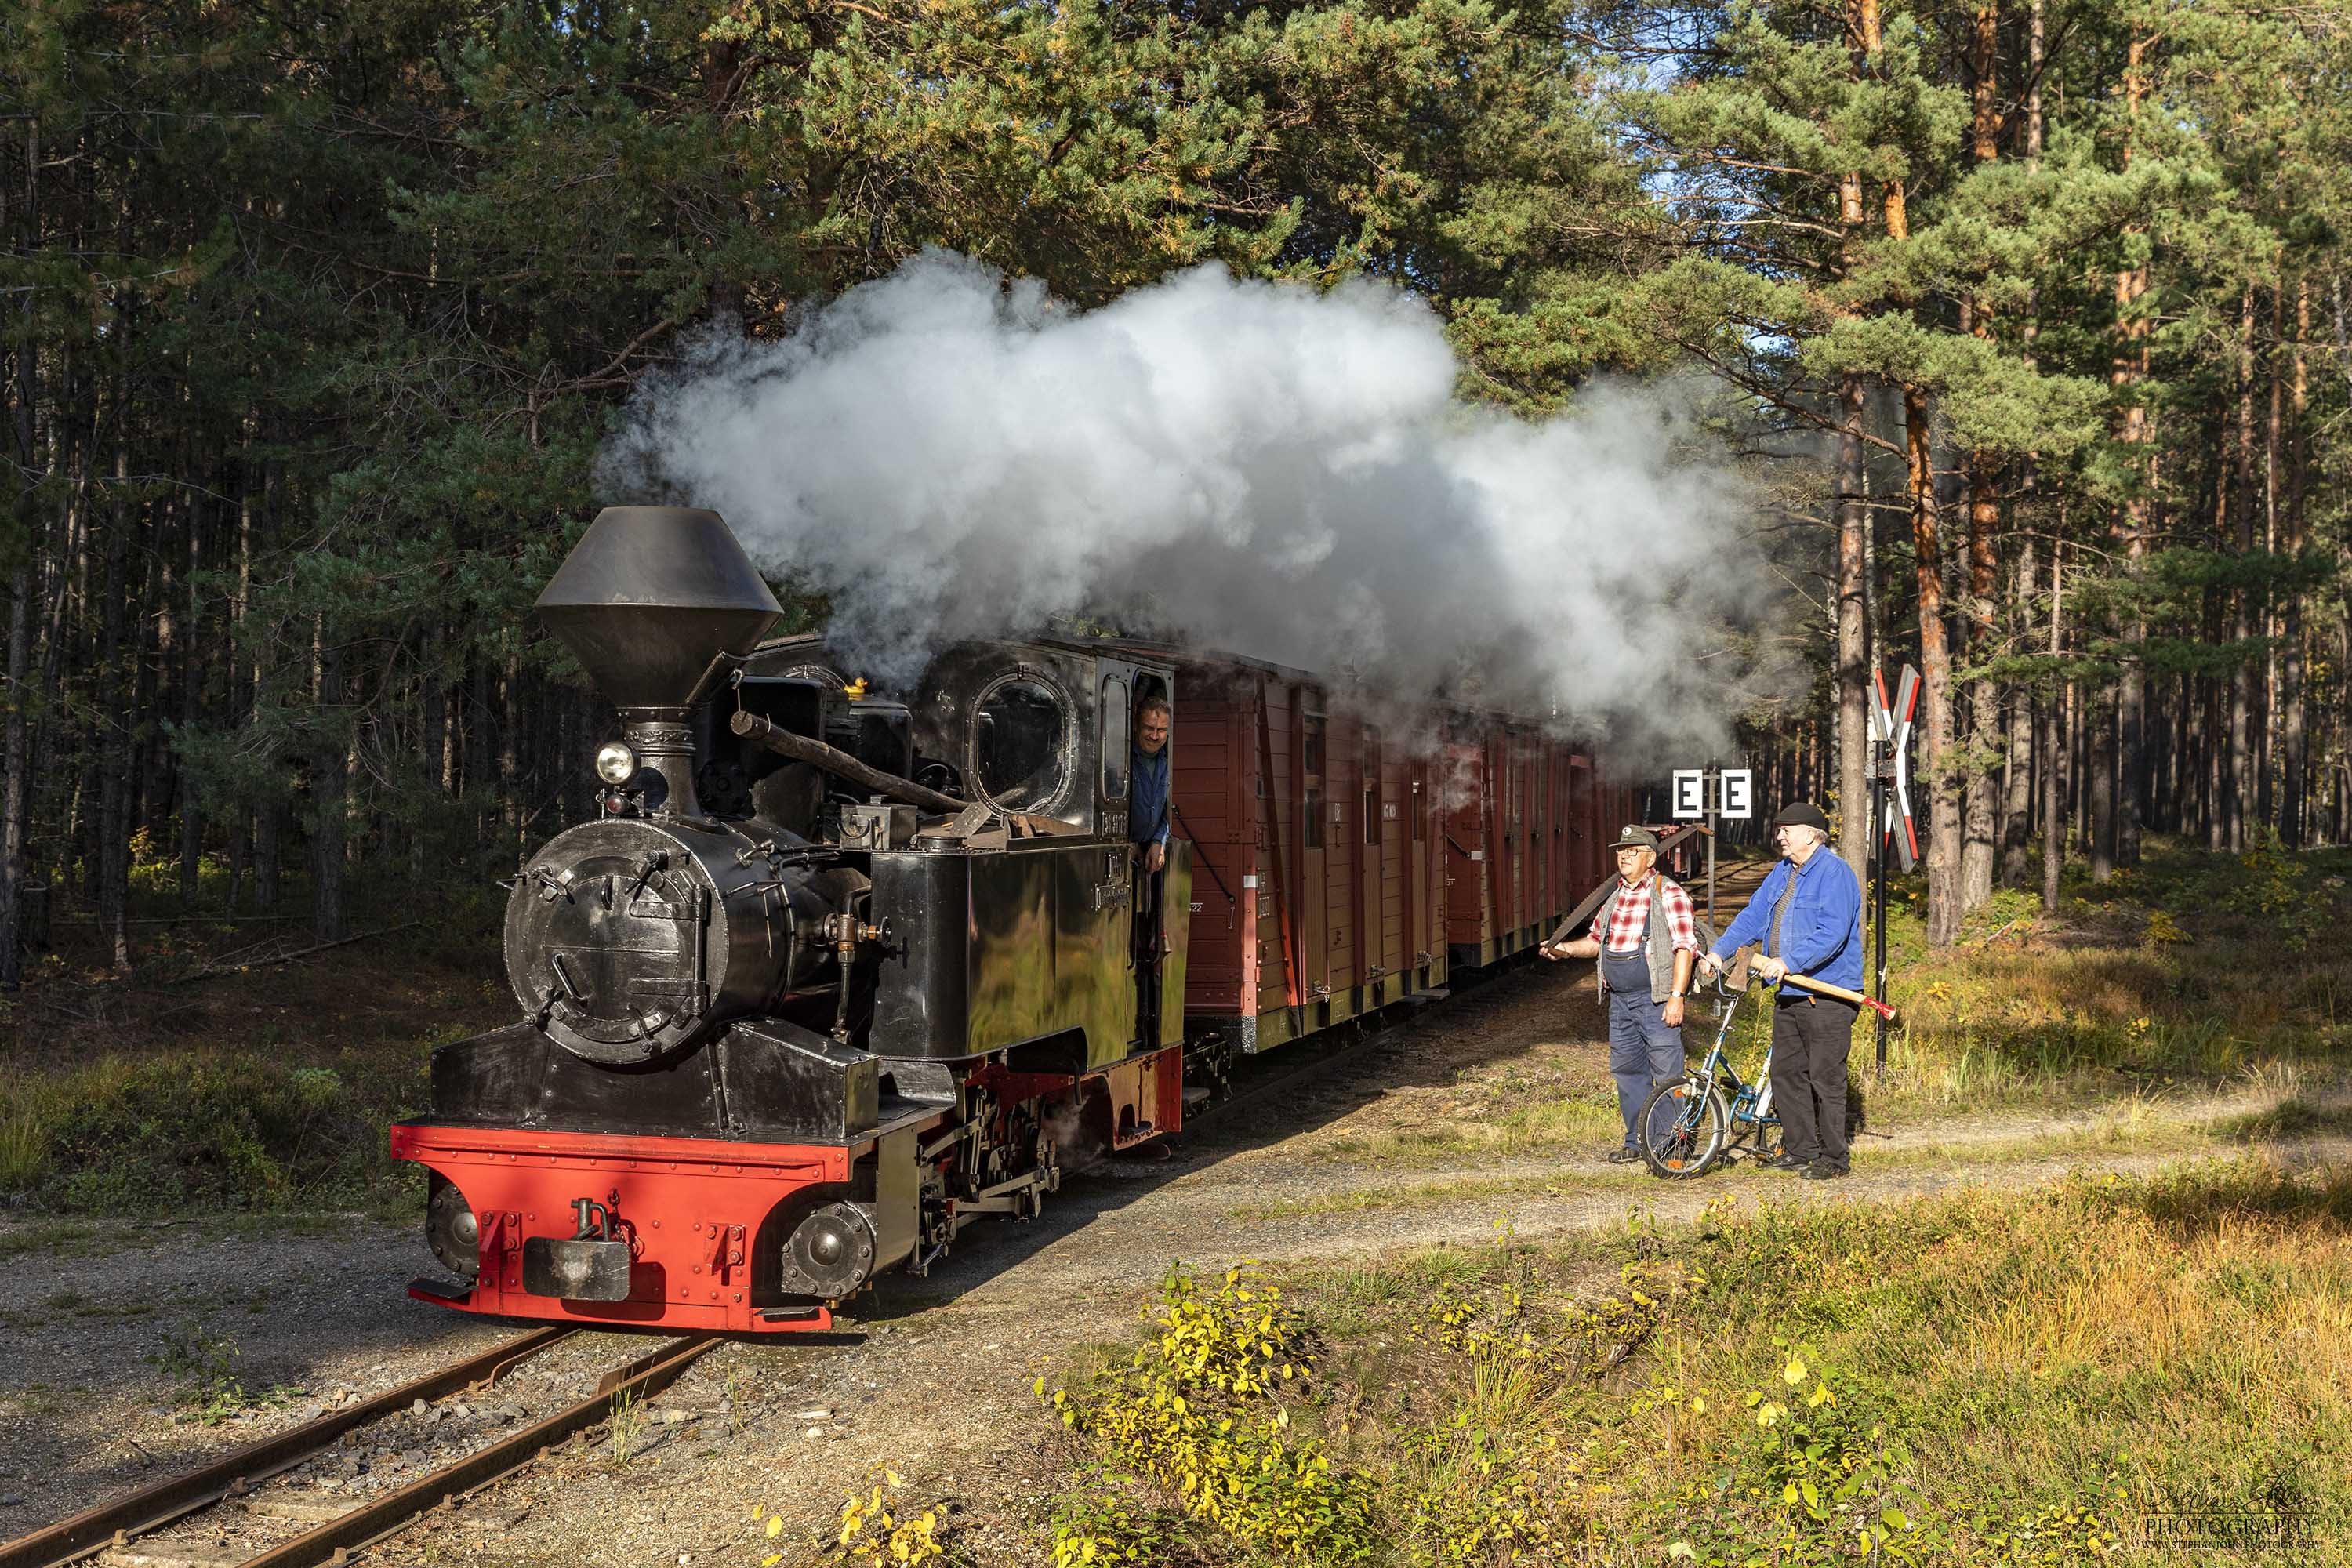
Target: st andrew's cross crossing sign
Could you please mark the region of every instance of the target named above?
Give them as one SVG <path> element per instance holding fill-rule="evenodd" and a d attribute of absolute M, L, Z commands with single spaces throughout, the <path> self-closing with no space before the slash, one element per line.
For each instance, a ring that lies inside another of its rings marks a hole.
<path fill-rule="evenodd" d="M 1878 826 L 1881 851 L 1891 837 L 1903 872 L 1910 872 L 1919 858 L 1916 832 L 1907 792 L 1907 748 L 1919 691 L 1919 676 L 1907 663 L 1901 670 L 1894 701 L 1889 703 L 1883 670 L 1874 672 L 1874 701 L 1869 717 L 1875 775 L 1882 784 L 1883 816 Z"/>

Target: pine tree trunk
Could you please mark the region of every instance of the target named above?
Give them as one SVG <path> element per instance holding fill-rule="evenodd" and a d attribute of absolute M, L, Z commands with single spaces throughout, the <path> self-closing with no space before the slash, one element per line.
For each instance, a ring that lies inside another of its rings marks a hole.
<path fill-rule="evenodd" d="M 2095 882 L 2105 882 L 2112 877 L 2116 864 L 2118 700 L 2110 693 L 2094 694 L 2085 764 L 2091 839 L 2089 856 L 2091 875 Z"/>
<path fill-rule="evenodd" d="M 2251 590 L 2241 588 L 2233 595 L 2231 638 L 2241 653 L 2229 676 L 2227 847 L 2241 851 L 2246 847 L 2253 804 L 2251 737 L 2252 668 L 2242 650 L 2253 633 L 2251 611 Z M 2236 546 L 2242 556 L 2253 549 L 2253 286 L 2250 280 L 2242 288 L 2236 377 L 2237 397 L 2236 459 Z"/>
<path fill-rule="evenodd" d="M 1904 394 L 1921 658 L 1921 697 L 1925 714 L 1920 775 L 1929 798 L 1928 889 L 1927 935 L 1930 947 L 1948 946 L 1958 936 L 1963 910 L 1960 884 L 1960 782 L 1952 776 L 1948 764 L 1952 748 L 1951 667 L 1942 602 L 1942 562 L 1926 397 L 1917 388 L 1906 387 Z"/>
<path fill-rule="evenodd" d="M 478 651 L 472 657 L 467 712 L 467 740 L 464 784 L 467 792 L 478 802 L 475 816 L 475 850 L 478 852 L 489 847 L 494 814 L 478 810 L 480 798 L 492 779 L 490 738 L 493 727 L 491 677 L 487 660 Z"/>
<path fill-rule="evenodd" d="M 2143 260 L 2118 273 L 2116 293 L 2120 331 L 2111 375 L 2121 411 L 2118 438 L 2128 449 L 2149 453 L 2137 466 L 2120 524 L 2127 575 L 2137 576 L 2147 550 L 2155 481 L 2152 420 L 2144 397 L 2149 365 L 2148 319 L 2141 305 L 2149 289 L 2149 268 Z M 2144 776 L 2145 673 L 2140 650 L 2147 634 L 2144 617 L 2136 612 L 2120 630 L 2126 646 L 2114 727 L 2116 779 L 2112 783 L 2112 832 L 2105 840 L 2114 862 L 2133 866 L 2139 858 L 2139 795 Z M 2135 34 L 2127 43 L 2125 76 L 2126 127 L 2121 163 L 2127 173 L 2133 161 L 2137 118 L 2147 89 L 2143 67 L 2148 40 Z"/>
<path fill-rule="evenodd" d="M 2054 787 L 2061 767 L 2056 742 L 2058 698 L 2054 690 L 2042 696 L 2042 716 L 2035 758 L 2047 780 L 2040 792 L 2045 846 L 2043 872 L 2045 907 L 2055 908 L 2057 866 L 2052 856 L 2063 856 L 2063 839 Z M 2042 91 L 2045 46 L 2045 0 L 2031 0 L 2028 8 L 2022 136 L 2024 160 L 2031 174 L 2040 170 L 2045 141 Z M 2013 888 L 2025 887 L 2029 874 L 2029 842 L 2034 806 L 2033 771 L 2020 766 L 2014 771 L 2021 785 L 2011 792 L 2003 844 L 2002 884 Z M 2031 633 L 2031 604 L 2036 584 L 2035 545 L 2030 532 L 2022 543 L 2016 573 L 2013 619 L 2021 646 Z M 2023 756 L 2036 731 L 2035 694 L 2021 689 L 2013 705 L 2009 745 L 2012 759 Z M 2038 526 L 2041 476 L 2038 451 L 2027 454 L 2020 477 L 2021 504 L 2029 527 Z M 2060 654 L 2060 544 L 2053 541 L 2049 651 L 2053 663 Z M 2029 289 L 2022 334 L 2027 364 L 2038 372 L 2039 285 Z"/>
<path fill-rule="evenodd" d="M 2205 826 L 2208 851 L 2218 853 L 2228 847 L 2230 812 L 2227 770 L 2227 713 L 2226 681 L 2210 681 L 2205 700 L 2208 742 L 2205 756 L 2207 813 Z"/>
<path fill-rule="evenodd" d="M 0 991 L 15 991 L 21 984 L 28 883 L 26 848 L 32 793 L 34 737 L 26 715 L 34 696 L 28 688 L 35 591 L 40 577 L 47 529 L 28 527 L 25 551 L 10 576 L 5 735 L 0 741 Z M 20 473 L 29 481 L 45 469 L 37 407 L 40 388 L 35 298 L 29 289 L 16 301 L 24 321 L 16 348 L 15 374 L 10 379 L 10 432 Z M 9 215 L 8 236 L 22 255 L 41 249 L 39 211 L 40 126 L 37 118 L 25 120 L 24 196 Z"/>
<path fill-rule="evenodd" d="M 2013 689 L 2009 711 L 2000 875 L 2000 885 L 2013 889 L 2026 887 L 2030 875 L 2030 845 L 2034 810 L 2033 765 L 2034 717 L 2031 689 L 2021 685 Z M 2037 570 L 2035 544 L 2030 535 L 2021 542 L 2012 580 L 2011 621 L 2021 646 L 2030 646 L 2031 598 Z"/>
<path fill-rule="evenodd" d="M 180 722 L 183 733 L 193 732 L 202 717 L 205 667 L 198 631 L 201 605 L 197 586 L 202 563 L 203 509 L 192 500 L 185 509 L 187 534 L 186 541 L 184 619 L 179 642 Z M 184 766 L 176 770 L 180 828 L 179 879 L 183 906 L 193 908 L 199 889 L 204 825 L 193 771 Z"/>
<path fill-rule="evenodd" d="M 2275 724 L 2279 675 L 2278 648 L 2281 635 L 2276 601 L 2267 588 L 2263 592 L 2255 618 L 2263 641 L 2263 663 L 2255 717 L 2255 821 L 2264 828 L 2275 831 L 2277 805 L 2274 769 L 2277 759 Z M 2271 351 L 2265 354 L 2268 405 L 2264 429 L 2263 526 L 2262 550 L 2275 555 L 2279 534 L 2280 431 L 2283 421 L 2283 384 L 2278 346 L 2283 338 L 2283 292 L 2274 281 L 2271 291 Z"/>
<path fill-rule="evenodd" d="M 2063 693 L 2053 692 L 2045 718 L 2043 798 L 2043 837 L 2042 864 L 2042 895 L 2044 910 L 2056 910 L 2066 836 L 2063 768 L 2065 709 L 2071 706 L 2071 682 Z M 2053 661 L 2062 654 L 2063 544 L 2053 545 L 2048 647 Z"/>
<path fill-rule="evenodd" d="M 2295 587 L 2288 592 L 2284 615 L 2284 656 L 2280 687 L 2284 760 L 2280 816 L 2282 837 L 2290 847 L 2301 847 L 2306 841 L 2305 811 L 2307 740 L 2304 685 L 2304 617 L 2302 591 Z M 2290 439 L 2287 462 L 2286 550 L 2298 558 L 2305 547 L 2306 426 L 2309 396 L 2307 355 L 2310 319 L 2309 279 L 2306 273 L 2297 279 L 2290 375 Z"/>
<path fill-rule="evenodd" d="M 345 933 L 344 879 L 347 743 L 341 729 L 340 710 L 342 698 L 341 649 L 327 645 L 322 616 L 313 620 L 313 684 L 319 735 L 311 749 L 311 818 L 310 826 L 313 931 L 322 941 L 340 940 Z"/>
<path fill-rule="evenodd" d="M 1960 779 L 1964 821 L 1959 881 L 1962 910 L 1981 907 L 1991 896 L 2000 796 L 1996 780 L 1986 763 L 2000 749 L 1999 695 L 1991 680 L 1980 677 L 1968 682 L 1968 765 Z M 1993 595 L 1998 583 L 1994 539 L 1999 526 L 1999 508 L 1991 490 L 1992 460 L 1988 453 L 1972 453 L 1969 459 L 1968 487 L 1969 593 L 1965 615 L 1969 629 L 1969 656 L 1973 662 L 1990 658 L 1994 651 Z"/>
<path fill-rule="evenodd" d="M 1839 442 L 1839 523 L 1836 643 L 1839 754 L 1838 775 L 1842 855 L 1860 877 L 1865 868 L 1875 826 L 1869 820 L 1868 673 L 1865 663 L 1864 605 L 1866 498 L 1864 493 L 1864 384 L 1858 374 L 1844 376 L 1841 390 L 1842 425 Z"/>
<path fill-rule="evenodd" d="M 126 581 L 131 525 L 128 410 L 118 408 L 114 464 L 116 485 L 105 555 L 100 682 L 100 700 L 96 717 L 98 767 L 99 916 L 114 970 L 121 973 L 132 967 L 128 931 L 130 833 L 128 797 L 131 726 L 133 717 L 131 686 L 122 679 L 131 658 L 126 648 Z M 117 395 L 127 400 L 127 370 L 124 391 Z"/>
<path fill-rule="evenodd" d="M 417 759 L 420 781 L 428 783 L 425 813 L 412 835 L 411 880 L 421 887 L 425 880 L 429 860 L 428 841 L 435 837 L 446 806 L 446 693 L 439 674 L 444 645 L 442 627 L 436 622 L 426 632 L 422 658 L 421 715 L 417 741 Z"/>
<path fill-rule="evenodd" d="M 1964 821 L 1959 893 L 1963 910 L 1981 907 L 1991 896 L 2000 797 L 1989 763 L 2000 748 L 1999 697 L 1990 679 L 1979 677 L 1968 682 L 1968 764 L 1962 781 Z M 1964 482 L 1967 497 L 1969 589 L 1965 610 L 1969 662 L 1981 664 L 1993 655 L 2000 504 L 1995 491 L 2000 464 L 1992 452 L 1972 449 L 1965 458 Z M 1978 0 L 1972 12 L 1969 46 L 1972 110 L 1972 159 L 1979 168 L 1990 166 L 1999 157 L 1998 48 L 2000 13 L 1995 0 Z M 1989 345 L 1993 333 L 1990 302 L 1978 298 L 1966 303 L 1964 330 Z"/>
<path fill-rule="evenodd" d="M 29 556 L 12 573 L 6 658 L 7 698 L 5 729 L 5 775 L 0 775 L 0 990 L 15 991 L 21 982 L 26 879 L 26 853 L 31 762 L 26 715 L 35 571 Z"/>

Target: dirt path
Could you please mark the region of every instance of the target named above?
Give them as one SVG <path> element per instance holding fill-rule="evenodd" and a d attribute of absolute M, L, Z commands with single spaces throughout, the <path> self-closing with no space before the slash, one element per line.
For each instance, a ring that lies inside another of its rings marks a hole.
<path fill-rule="evenodd" d="M 1582 973 L 1537 965 L 1458 996 L 1322 1074 L 1193 1130 L 1164 1162 L 1115 1162 L 1073 1176 L 1042 1221 L 979 1229 L 927 1280 L 896 1278 L 858 1305 L 832 1342 L 730 1346 L 703 1361 L 614 1451 L 609 1433 L 413 1531 L 376 1561 L 538 1564 L 756 1563 L 763 1552 L 752 1505 L 780 1511 L 799 1541 L 836 1513 L 845 1491 L 887 1464 L 908 1478 L 908 1497 L 951 1503 L 962 1536 L 983 1563 L 1035 1561 L 1045 1498 L 1058 1476 L 1030 1381 L 1086 1342 L 1123 1343 L 1171 1259 L 1211 1268 L 1236 1259 L 1335 1262 L 1492 1238 L 1502 1223 L 1522 1238 L 1622 1223 L 1632 1212 L 1686 1217 L 1713 1198 L 1819 1204 L 1890 1202 L 1974 1183 L 2020 1186 L 2082 1167 L 2144 1171 L 2192 1152 L 2238 1148 L 2228 1121 L 2272 1103 L 2253 1092 L 2171 1098 L 2126 1126 L 2096 1112 L 1887 1128 L 1859 1144 L 1849 1180 L 1814 1184 L 1740 1166 L 1697 1182 L 1669 1184 L 1598 1160 L 1616 1125 L 1596 1002 Z M 310 1226 L 244 1229 L 0 1226 L 0 1316 L 12 1352 L 0 1365 L 0 1540 L 216 1449 L 293 1422 L 343 1388 L 370 1393 L 511 1331 L 406 1301 L 400 1289 L 424 1256 L 412 1234 L 341 1217 Z M 211 1368 L 255 1392 L 283 1386 L 283 1401 L 219 1426 L 185 1422 L 182 1389 Z M 2347 1157 L 2342 1139 L 2306 1139 L 2272 1152 L 2295 1162 Z M 395 1472 L 415 1461 L 394 1442 L 353 1457 L 361 1469 Z"/>

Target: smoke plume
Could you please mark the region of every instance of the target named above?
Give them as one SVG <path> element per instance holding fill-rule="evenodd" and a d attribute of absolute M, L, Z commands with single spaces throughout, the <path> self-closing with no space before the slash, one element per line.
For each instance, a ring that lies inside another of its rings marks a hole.
<path fill-rule="evenodd" d="M 1536 423 L 1467 405 L 1454 395 L 1460 367 L 1433 313 L 1412 297 L 1367 282 L 1320 293 L 1197 268 L 1083 313 L 966 259 L 933 251 L 820 309 L 782 342 L 704 341 L 639 394 L 603 466 L 605 500 L 676 501 L 719 510 L 765 571 L 830 595 L 835 646 L 883 679 L 904 679 L 946 637 L 1034 630 L 1074 616 L 1322 671 L 1364 704 L 1400 709 L 1433 697 L 1512 710 L 1614 738 L 1620 757 L 1721 742 L 1729 703 L 1700 657 L 1738 613 L 1739 521 L 1751 506 L 1730 462 L 1705 443 L 1684 398 L 1633 385 L 1587 389 L 1568 416 Z"/>

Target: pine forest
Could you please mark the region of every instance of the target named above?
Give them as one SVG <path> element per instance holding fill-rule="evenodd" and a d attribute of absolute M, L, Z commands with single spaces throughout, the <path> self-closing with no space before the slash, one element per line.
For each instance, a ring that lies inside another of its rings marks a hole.
<path fill-rule="evenodd" d="M 0 983 L 12 984 L 53 924 L 94 924 L 115 967 L 137 961 L 144 911 L 178 906 L 307 923 L 327 942 L 377 908 L 511 872 L 519 849 L 587 813 L 610 714 L 525 612 L 597 506 L 596 458 L 629 394 L 700 332 L 777 338 L 812 307 L 938 247 L 1087 307 L 1202 261 L 1312 290 L 1368 275 L 1426 300 L 1462 358 L 1462 397 L 1533 415 L 1569 406 L 1600 378 L 1702 375 L 1743 416 L 1734 434 L 1774 498 L 1764 544 L 1794 606 L 1782 630 L 1802 676 L 1742 713 L 1761 796 L 1835 803 L 1849 858 L 1864 856 L 1865 715 L 1874 668 L 1921 671 L 1915 787 L 1934 944 L 2002 886 L 2056 893 L 2068 857 L 2105 879 L 2161 834 L 2220 850 L 2352 838 L 2351 518 L 2337 500 L 2352 459 L 2352 4 L 1848 0 L 1674 6 L 1476 0 L 997 4 L 954 0 L 680 0 L 669 5 L 0 0 L 0 571 L 6 577 L 5 784 L 0 784 Z"/>

